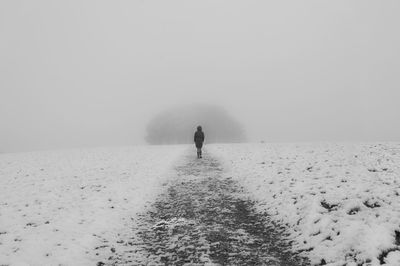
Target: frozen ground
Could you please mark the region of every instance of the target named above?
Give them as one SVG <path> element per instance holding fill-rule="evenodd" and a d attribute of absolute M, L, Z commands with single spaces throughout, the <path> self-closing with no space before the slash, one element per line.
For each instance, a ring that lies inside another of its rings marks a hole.
<path fill-rule="evenodd" d="M 235 265 L 252 266 L 257 265 L 280 266 L 304 266 L 309 265 L 308 260 L 299 256 L 292 251 L 290 245 L 284 238 L 285 230 L 271 221 L 271 217 L 267 214 L 257 212 L 254 207 L 255 203 L 252 198 L 237 181 L 223 175 L 224 170 L 219 161 L 210 154 L 199 160 L 189 151 L 175 167 L 176 173 L 165 184 L 165 189 L 154 202 L 134 219 L 125 225 L 133 229 L 114 243 L 105 240 L 103 244 L 108 247 L 101 256 L 105 260 L 99 261 L 99 265 L 189 265 L 194 266 L 209 265 Z"/>
<path fill-rule="evenodd" d="M 183 234 L 189 228 L 188 234 L 207 240 L 208 253 L 201 259 L 224 262 L 240 261 L 259 247 L 256 243 L 265 237 L 265 230 L 259 224 L 272 220 L 286 227 L 288 232 L 283 234 L 292 244 L 294 253 L 301 252 L 309 257 L 314 265 L 348 266 L 361 265 L 400 265 L 400 143 L 382 144 L 262 144 L 206 145 L 204 164 L 195 164 L 181 155 L 185 154 L 186 146 L 158 146 L 13 154 L 0 154 L 0 265 L 94 265 L 100 261 L 108 261 L 109 255 L 118 259 L 118 248 L 125 245 L 128 237 L 134 237 L 135 226 L 138 234 L 149 234 L 150 239 L 160 237 L 159 250 L 154 250 L 145 245 L 141 247 L 154 255 L 166 248 L 181 248 L 181 243 L 158 229 L 174 228 Z M 188 212 L 192 203 L 194 212 L 199 211 L 200 222 L 189 219 L 167 219 L 169 214 L 162 205 L 169 206 L 180 215 Z M 218 246 L 210 246 L 215 242 L 235 248 L 228 240 L 239 240 L 244 253 L 218 251 Z M 154 216 L 162 222 L 151 228 L 162 232 L 158 235 L 138 225 L 146 220 Z M 193 240 L 184 238 L 190 245 L 183 250 L 198 246 Z M 151 206 L 158 206 L 151 217 L 145 215 L 152 212 Z M 240 223 L 243 228 L 232 222 L 229 215 Z M 208 221 L 207 211 L 216 212 Z M 212 188 L 208 191 L 202 187 L 203 183 Z M 268 213 L 268 219 L 263 220 L 262 213 Z M 242 222 L 250 219 L 256 221 L 248 224 Z M 222 224 L 209 227 L 208 222 Z M 210 231 L 197 232 L 201 227 Z M 258 261 L 265 258 L 250 256 Z M 166 246 L 171 241 L 177 246 Z M 217 233 L 208 229 L 218 228 Z M 221 230 L 227 234 L 217 234 Z M 208 160 L 215 156 L 215 161 Z M 179 193 L 173 194 L 175 188 Z"/>
<path fill-rule="evenodd" d="M 207 150 L 225 160 L 226 175 L 238 180 L 249 191 L 253 194 L 258 203 L 259 210 L 268 212 L 279 222 L 286 225 L 290 234 L 289 239 L 294 240 L 295 248 L 308 255 L 314 265 L 383 265 L 400 266 L 400 144 L 393 143 L 381 144 L 348 144 L 246 144 L 209 146 Z"/>
<path fill-rule="evenodd" d="M 168 171 L 175 158 L 186 148 L 182 146 L 161 147 L 157 146 L 141 147 L 66 151 L 58 152 L 46 152 L 0 155 L 0 265 L 94 265 L 98 260 L 96 253 L 101 246 L 104 238 L 111 240 L 117 238 L 123 222 L 136 214 L 144 205 L 146 201 L 152 201 L 157 194 L 157 190 L 168 176 Z"/>

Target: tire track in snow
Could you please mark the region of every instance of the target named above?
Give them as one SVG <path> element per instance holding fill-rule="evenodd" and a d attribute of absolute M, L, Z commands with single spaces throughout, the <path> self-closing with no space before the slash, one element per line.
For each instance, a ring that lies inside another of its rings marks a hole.
<path fill-rule="evenodd" d="M 309 264 L 306 260 L 291 252 L 289 244 L 283 240 L 284 229 L 271 222 L 267 214 L 260 214 L 255 211 L 254 203 L 238 184 L 231 178 L 222 177 L 223 170 L 217 160 L 211 157 L 200 160 L 188 157 L 187 162 L 176 168 L 177 177 L 169 182 L 167 191 L 159 197 L 157 201 L 146 212 L 139 215 L 134 222 L 133 233 L 130 239 L 122 239 L 118 242 L 125 246 L 115 253 L 109 259 L 108 265 L 264 265 L 297 266 Z"/>

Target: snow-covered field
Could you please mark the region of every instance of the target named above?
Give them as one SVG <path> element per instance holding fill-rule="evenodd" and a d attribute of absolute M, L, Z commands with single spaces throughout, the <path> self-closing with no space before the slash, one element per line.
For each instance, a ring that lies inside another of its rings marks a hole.
<path fill-rule="evenodd" d="M 164 179 L 168 177 L 168 172 L 175 159 L 184 151 L 185 146 L 141 146 L 128 148 L 102 148 L 89 150 L 53 151 L 43 152 L 6 154 L 0 155 L 0 265 L 95 265 L 98 260 L 95 248 L 102 246 L 102 239 L 115 239 L 125 219 L 129 219 L 142 208 L 147 201 L 152 201 Z"/>
<path fill-rule="evenodd" d="M 273 219 L 287 226 L 290 239 L 296 249 L 308 255 L 314 265 L 383 265 L 400 266 L 400 144 L 393 143 L 379 144 L 331 144 L 241 144 L 207 145 L 204 153 L 218 157 L 225 168 L 225 175 L 231 176 L 243 185 L 255 198 L 260 211 L 269 213 Z M 0 155 L 0 265 L 94 265 L 101 259 L 96 253 L 105 247 L 104 240 L 115 242 L 128 232 L 131 220 L 148 202 L 152 202 L 163 188 L 162 184 L 174 173 L 172 168 L 188 146 L 139 146 L 126 148 L 103 148 L 88 150 L 55 151 L 7 154 Z"/>
<path fill-rule="evenodd" d="M 267 211 L 277 220 L 289 228 L 289 237 L 297 250 L 305 250 L 314 265 L 383 265 L 400 266 L 400 144 L 395 143 L 377 144 L 331 144 L 245 144 L 208 146 L 208 152 L 216 154 L 225 162 L 226 174 L 238 179 L 255 197 L 259 202 L 260 211 Z"/>

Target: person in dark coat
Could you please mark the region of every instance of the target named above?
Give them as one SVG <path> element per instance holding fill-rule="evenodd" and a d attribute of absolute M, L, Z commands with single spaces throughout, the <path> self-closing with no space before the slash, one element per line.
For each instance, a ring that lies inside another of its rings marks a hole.
<path fill-rule="evenodd" d="M 194 135 L 194 140 L 197 150 L 197 156 L 198 158 L 202 158 L 202 150 L 201 150 L 205 139 L 205 135 L 203 131 L 201 126 L 199 126 L 198 125 L 197 130 Z"/>

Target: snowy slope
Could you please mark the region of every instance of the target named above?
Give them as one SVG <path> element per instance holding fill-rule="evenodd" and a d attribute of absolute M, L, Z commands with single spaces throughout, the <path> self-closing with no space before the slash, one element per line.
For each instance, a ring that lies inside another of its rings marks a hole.
<path fill-rule="evenodd" d="M 156 195 L 163 180 L 168 177 L 168 171 L 174 161 L 186 148 L 185 146 L 140 146 L 127 148 L 103 148 L 88 150 L 54 151 L 32 153 L 0 154 L 0 264 L 21 265 L 95 265 L 98 260 L 95 248 L 103 248 L 103 239 L 115 239 L 125 219 L 131 217 L 142 208 L 147 201 L 151 201 Z"/>
<path fill-rule="evenodd" d="M 226 174 L 238 179 L 255 197 L 259 202 L 260 211 L 267 211 L 275 219 L 289 228 L 289 239 L 294 241 L 295 248 L 307 254 L 314 265 L 383 265 L 400 266 L 400 144 L 393 143 L 381 144 L 334 144 L 248 144 L 226 145 L 212 145 L 207 147 L 209 152 L 216 154 L 225 162 Z"/>

